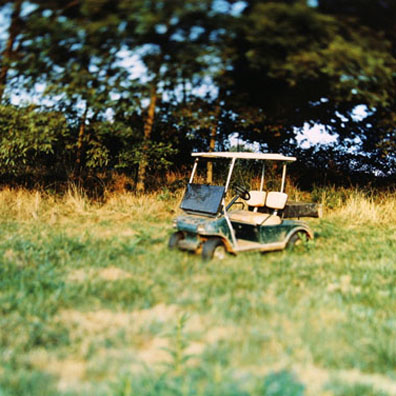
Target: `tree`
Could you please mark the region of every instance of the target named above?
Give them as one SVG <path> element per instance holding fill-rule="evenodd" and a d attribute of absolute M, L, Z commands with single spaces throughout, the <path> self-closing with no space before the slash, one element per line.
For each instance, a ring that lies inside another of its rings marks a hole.
<path fill-rule="evenodd" d="M 351 137 L 354 129 L 353 120 L 353 111 L 357 105 L 362 104 L 372 107 L 388 104 L 392 97 L 394 89 L 392 76 L 395 63 L 389 51 L 389 44 L 380 33 L 374 31 L 368 27 L 351 26 L 344 20 L 335 15 L 328 15 L 299 1 L 275 2 L 265 1 L 249 2 L 236 31 L 236 38 L 233 43 L 234 53 L 233 67 L 229 74 L 231 82 L 228 92 L 227 105 L 237 116 L 235 125 L 247 140 L 258 140 L 271 150 L 278 150 L 289 145 L 294 136 L 295 127 L 302 127 L 306 122 L 326 125 L 333 131 L 341 132 L 342 138 Z"/>
<path fill-rule="evenodd" d="M 75 144 L 76 153 L 73 177 L 79 178 L 83 169 L 95 162 L 87 157 L 87 149 L 90 144 L 89 125 L 101 117 L 114 103 L 111 95 L 123 90 L 122 83 L 127 75 L 117 64 L 117 56 L 122 44 L 120 33 L 121 25 L 117 6 L 111 1 L 94 2 L 86 1 L 71 1 L 59 8 L 59 2 L 46 2 L 31 12 L 27 24 L 27 29 L 20 51 L 25 55 L 18 63 L 19 72 L 23 75 L 25 87 L 34 87 L 38 81 L 46 85 L 45 97 L 53 100 L 53 106 L 69 115 L 73 116 L 77 134 Z"/>
<path fill-rule="evenodd" d="M 23 0 L 17 0 L 12 2 L 8 1 L 1 1 L 0 4 L 3 8 L 7 5 L 12 6 L 11 19 L 8 30 L 8 35 L 5 46 L 2 53 L 0 67 L 0 104 L 3 99 L 4 93 L 7 83 L 7 78 L 11 63 L 12 62 L 16 52 L 15 43 L 18 35 L 22 29 L 23 23 L 22 25 L 21 12 Z"/>
<path fill-rule="evenodd" d="M 358 3 L 350 0 L 319 0 L 318 7 L 321 12 L 331 15 L 335 15 L 352 29 L 358 32 L 365 32 L 364 37 L 369 35 L 382 42 L 387 52 L 386 58 L 378 54 L 378 62 L 387 62 L 389 66 L 389 80 L 387 86 L 388 97 L 383 101 L 367 104 L 367 117 L 354 122 L 354 136 L 359 143 L 357 148 L 365 154 L 366 166 L 370 167 L 378 173 L 387 174 L 394 174 L 396 169 L 396 159 L 394 155 L 396 131 L 394 124 L 396 117 L 396 102 L 394 93 L 396 89 L 396 3 L 391 0 L 380 1 L 376 0 L 364 0 Z M 381 79 L 382 75 L 377 72 L 377 79 Z M 391 57 L 391 61 L 387 60 Z"/>
<path fill-rule="evenodd" d="M 69 139 L 69 129 L 65 117 L 58 112 L 50 111 L 45 111 L 38 109 L 34 106 L 24 107 L 6 106 L 2 105 L 0 109 L 0 172 L 3 176 L 7 174 L 22 177 L 33 176 L 33 180 L 37 177 L 42 177 L 46 176 L 50 173 L 59 175 L 63 174 L 67 165 L 61 160 L 64 158 L 65 148 Z"/>
<path fill-rule="evenodd" d="M 149 154 L 147 149 L 150 141 L 153 128 L 156 109 L 163 96 L 174 96 L 175 91 L 180 90 L 185 99 L 187 85 L 194 85 L 193 79 L 201 77 L 209 59 L 204 56 L 208 54 L 209 39 L 214 25 L 213 20 L 215 19 L 212 0 L 177 0 L 172 2 L 166 1 L 147 1 L 128 4 L 126 13 L 128 22 L 127 27 L 128 38 L 126 41 L 133 50 L 138 47 L 147 71 L 148 81 L 147 81 L 149 101 L 145 120 L 141 161 L 139 168 L 137 184 L 137 191 L 140 193 L 144 191 Z"/>

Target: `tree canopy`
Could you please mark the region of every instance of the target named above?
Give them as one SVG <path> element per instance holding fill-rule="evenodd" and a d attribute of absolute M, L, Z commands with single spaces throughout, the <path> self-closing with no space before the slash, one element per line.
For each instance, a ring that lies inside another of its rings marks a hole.
<path fill-rule="evenodd" d="M 390 0 L 320 0 L 313 2 L 302 0 L 269 1 L 265 0 L 175 0 L 94 1 L 90 0 L 40 1 L 0 1 L 0 13 L 8 25 L 0 38 L 0 97 L 1 103 L 0 142 L 0 172 L 4 175 L 23 175 L 83 180 L 90 176 L 117 171 L 126 173 L 135 180 L 137 190 L 143 191 L 153 175 L 173 167 L 181 169 L 187 164 L 190 150 L 230 149 L 235 135 L 242 141 L 258 144 L 263 150 L 297 154 L 305 159 L 308 155 L 324 171 L 336 168 L 343 173 L 389 176 L 395 175 L 396 65 L 396 4 Z M 337 140 L 330 145 L 305 149 L 297 143 L 297 135 L 306 127 L 320 124 Z M 355 109 L 364 109 L 363 114 L 357 115 Z"/>

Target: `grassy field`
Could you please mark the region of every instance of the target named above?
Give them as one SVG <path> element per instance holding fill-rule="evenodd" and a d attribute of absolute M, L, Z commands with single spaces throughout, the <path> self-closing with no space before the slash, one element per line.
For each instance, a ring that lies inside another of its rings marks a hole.
<path fill-rule="evenodd" d="M 198 257 L 178 251 L 168 251 L 167 243 L 179 196 L 165 192 L 138 198 L 128 194 L 109 196 L 103 204 L 91 202 L 73 190 L 61 198 L 41 193 L 3 189 L 0 195 L 0 395 L 217 395 L 221 396 L 264 395 L 268 396 L 333 395 L 396 395 L 396 198 L 394 194 L 330 189 L 313 191 L 312 198 L 326 205 L 323 219 L 308 221 L 315 232 L 315 240 L 306 242 L 293 251 L 267 254 L 252 253 L 205 263 Z"/>

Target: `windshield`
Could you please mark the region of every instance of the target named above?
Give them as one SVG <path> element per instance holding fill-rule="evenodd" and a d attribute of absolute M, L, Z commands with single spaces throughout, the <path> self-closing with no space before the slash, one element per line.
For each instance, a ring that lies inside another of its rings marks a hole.
<path fill-rule="evenodd" d="M 212 215 L 215 216 L 219 212 L 224 195 L 225 187 L 223 186 L 216 186 L 204 184 L 197 184 L 189 183 L 188 185 L 180 207 L 185 211 L 191 212 L 195 212 L 208 215 Z"/>

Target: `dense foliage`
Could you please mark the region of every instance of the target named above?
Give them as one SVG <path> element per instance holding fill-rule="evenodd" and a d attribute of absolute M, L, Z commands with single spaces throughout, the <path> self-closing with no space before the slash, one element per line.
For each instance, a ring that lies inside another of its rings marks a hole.
<path fill-rule="evenodd" d="M 77 179 L 84 180 L 94 175 L 125 171 L 136 183 L 136 188 L 142 191 L 149 182 L 149 175 L 186 165 L 190 150 L 230 149 L 235 135 L 243 142 L 257 142 L 263 150 L 297 154 L 308 161 L 307 174 L 316 166 L 318 176 L 328 173 L 393 176 L 396 172 L 394 141 L 396 62 L 396 3 L 391 0 L 366 0 L 358 3 L 351 0 L 287 0 L 279 1 L 255 0 L 174 0 L 95 1 L 89 0 L 43 1 L 1 0 L 0 12 L 6 28 L 0 38 L 0 174 L 12 179 L 18 177 L 36 181 Z M 303 150 L 297 143 L 296 136 L 304 127 L 322 124 L 337 140 L 328 146 Z M 356 116 L 356 108 L 364 109 L 364 115 Z"/>

